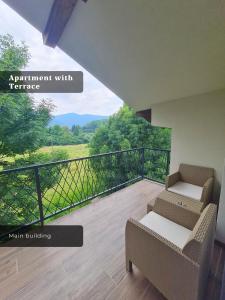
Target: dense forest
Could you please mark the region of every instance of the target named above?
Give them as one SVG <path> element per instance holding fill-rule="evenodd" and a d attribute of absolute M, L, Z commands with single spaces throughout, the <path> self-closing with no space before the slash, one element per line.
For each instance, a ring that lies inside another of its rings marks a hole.
<path fill-rule="evenodd" d="M 97 129 L 93 137 L 90 142 L 90 154 L 104 153 L 112 151 L 124 150 L 129 149 L 142 147 L 146 147 L 162 149 L 170 149 L 171 137 L 171 133 L 170 129 L 166 128 L 154 127 L 148 122 L 144 119 L 136 115 L 133 110 L 126 105 L 124 105 L 119 111 L 119 112 L 110 117 L 108 121 L 103 124 Z"/>
<path fill-rule="evenodd" d="M 69 127 L 65 126 L 55 125 L 48 128 L 46 132 L 45 140 L 45 144 L 46 146 L 55 145 L 62 145 L 85 144 L 90 142 L 97 128 L 98 128 L 102 125 L 108 121 L 106 120 L 95 120 L 97 121 L 92 121 L 83 126 L 76 125 L 74 124 L 71 129 Z"/>
<path fill-rule="evenodd" d="M 145 147 L 165 149 L 170 149 L 170 130 L 167 128 L 162 128 L 151 126 L 151 124 L 142 118 L 137 116 L 132 109 L 125 105 L 120 110 L 107 120 L 99 120 L 90 122 L 83 126 L 73 125 L 71 129 L 69 127 L 56 125 L 47 128 L 46 135 L 44 139 L 45 146 L 56 145 L 63 145 L 84 144 L 89 143 L 90 151 L 91 154 L 103 153 L 134 148 Z"/>

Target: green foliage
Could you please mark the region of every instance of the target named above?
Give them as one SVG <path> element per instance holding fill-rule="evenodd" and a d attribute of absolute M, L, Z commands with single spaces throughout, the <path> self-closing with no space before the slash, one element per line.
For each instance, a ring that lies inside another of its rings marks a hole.
<path fill-rule="evenodd" d="M 0 216 L 1 224 L 8 224 L 12 225 L 29 223 L 39 218 L 39 212 L 36 189 L 34 172 L 33 169 L 23 171 L 10 173 L 7 175 L 0 175 L 0 199 L 3 199 L 0 203 Z M 62 160 L 69 158 L 65 151 L 55 151 L 51 153 L 44 153 L 32 154 L 25 158 L 21 158 L 10 164 L 5 167 L 7 169 L 15 168 L 19 166 L 25 166 Z M 45 169 L 40 169 L 40 177 L 42 193 L 44 193 L 59 181 L 59 166 L 54 166 L 48 171 Z M 60 169 L 64 168 L 60 165 Z"/>
<path fill-rule="evenodd" d="M 73 125 L 71 129 L 71 131 L 67 126 L 63 126 L 55 125 L 48 128 L 46 143 L 47 146 L 52 145 L 71 145 L 84 144 L 89 143 L 94 134 L 95 130 L 105 123 L 103 119 L 98 121 L 93 121 L 89 123 L 82 127 L 78 125 Z"/>
<path fill-rule="evenodd" d="M 7 156 L 13 156 L 17 154 L 22 154 L 34 151 L 42 146 L 45 141 L 46 131 L 46 127 L 50 119 L 50 114 L 52 107 L 50 103 L 43 100 L 38 106 L 34 106 L 34 101 L 27 93 L 17 94 L 7 93 L 9 94 L 0 94 L 0 158 Z M 0 71 L 7 70 L 19 70 L 26 66 L 30 57 L 27 46 L 23 42 L 20 44 L 16 44 L 11 35 L 0 36 Z"/>
<path fill-rule="evenodd" d="M 170 133 L 170 129 L 155 127 L 142 118 L 136 116 L 133 110 L 126 105 L 124 105 L 119 111 L 97 130 L 90 143 L 90 153 L 91 155 L 135 148 L 147 147 L 153 149 L 170 149 L 170 141 L 171 137 Z M 128 152 L 120 155 L 116 155 L 113 161 L 108 159 L 102 160 L 101 165 L 101 169 L 104 174 L 105 181 L 105 185 L 107 188 L 115 183 L 115 178 L 117 178 L 119 183 L 127 181 L 141 175 L 140 165 L 142 152 Z M 143 169 L 145 177 L 146 176 L 159 181 L 163 181 L 165 177 L 167 162 L 167 157 L 165 152 L 146 150 L 145 151 L 145 163 Z M 93 163 L 93 167 L 97 173 L 99 166 Z"/>
<path fill-rule="evenodd" d="M 68 158 L 68 154 L 66 150 L 53 150 L 49 152 L 42 152 L 32 153 L 27 156 L 18 158 L 13 162 L 9 162 L 7 166 L 4 166 L 4 169 L 11 169 L 20 167 L 24 167 L 37 164 L 43 164 L 67 159 Z"/>
<path fill-rule="evenodd" d="M 104 120 L 98 120 L 92 121 L 83 126 L 82 129 L 85 132 L 92 132 L 92 133 L 96 131 L 96 129 L 107 123 L 109 121 L 106 119 Z"/>
<path fill-rule="evenodd" d="M 21 42 L 21 44 L 16 44 L 13 39 L 12 35 L 6 34 L 8 35 L 0 35 L 0 71 L 16 71 L 21 69 L 25 67 L 27 64 L 29 60 L 30 56 L 28 49 L 24 42 Z"/>
<path fill-rule="evenodd" d="M 51 106 L 48 102 L 42 101 L 38 106 L 34 107 L 32 98 L 26 94 L 1 94 L 0 97 L 0 158 L 6 156 L 13 156 L 17 154 L 22 154 L 34 151 L 41 147 L 45 142 L 46 131 L 46 127 L 50 119 L 50 114 Z"/>
<path fill-rule="evenodd" d="M 50 102 L 44 100 L 38 105 L 34 106 L 34 100 L 27 93 L 17 94 L 0 94 L 0 163 L 4 169 L 7 169 L 34 164 L 60 160 L 68 158 L 65 152 L 54 152 L 50 154 L 32 153 L 46 143 L 47 135 L 47 126 L 51 116 L 52 106 Z M 22 171 L 4 174 L 0 174 L 0 219 L 2 224 L 16 224 L 29 223 L 39 218 L 39 213 L 36 190 L 34 172 L 33 170 L 26 170 Z M 23 42 L 20 44 L 16 44 L 10 35 L 0 36 L 0 71 L 18 71 L 26 66 L 30 57 L 27 46 Z M 42 172 L 40 174 L 42 185 L 42 191 L 49 189 L 55 185 L 59 178 L 59 172 L 64 166 L 52 167 L 50 173 Z M 12 162 L 9 160 L 2 160 L 12 155 L 16 159 Z M 19 154 L 27 154 L 19 158 L 15 156 Z"/>
<path fill-rule="evenodd" d="M 66 145 L 73 144 L 73 136 L 71 132 L 68 127 L 64 126 L 55 125 L 49 128 L 48 127 L 48 132 L 47 145 Z"/>
<path fill-rule="evenodd" d="M 90 143 L 90 150 L 91 154 L 104 153 L 105 150 L 110 151 L 116 151 L 134 148 L 146 147 L 155 148 L 166 149 L 170 149 L 170 129 L 166 128 L 154 127 L 148 122 L 142 118 L 136 116 L 132 109 L 125 105 L 117 113 L 108 119 L 110 120 L 104 124 L 97 130 Z"/>
<path fill-rule="evenodd" d="M 81 131 L 81 127 L 78 125 L 73 125 L 71 129 L 72 132 L 74 136 L 79 136 L 79 135 Z"/>

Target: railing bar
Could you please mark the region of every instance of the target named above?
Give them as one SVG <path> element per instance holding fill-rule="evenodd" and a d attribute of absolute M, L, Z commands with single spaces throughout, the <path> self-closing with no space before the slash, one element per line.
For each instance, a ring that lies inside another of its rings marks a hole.
<path fill-rule="evenodd" d="M 167 175 L 166 173 L 167 176 L 169 174 L 170 162 L 170 153 L 167 152 L 166 161 L 166 171 Z"/>
<path fill-rule="evenodd" d="M 148 177 L 149 176 L 144 176 L 144 179 L 148 179 L 148 180 L 162 184 L 166 184 L 164 183 L 166 182 L 162 181 Z"/>
<path fill-rule="evenodd" d="M 144 177 L 144 172 L 145 158 L 144 156 L 145 152 L 145 148 L 142 148 L 140 152 L 141 156 L 140 158 L 141 160 L 141 174 L 143 180 Z"/>
<path fill-rule="evenodd" d="M 137 177 L 131 180 L 125 182 L 119 185 L 113 187 L 104 191 L 89 197 L 72 205 L 66 207 L 50 215 L 45 216 L 45 220 L 50 218 L 63 212 L 69 209 L 73 208 L 93 199 L 100 196 L 112 191 L 125 185 L 133 182 L 141 180 L 143 178 L 140 176 Z"/>
<path fill-rule="evenodd" d="M 76 161 L 80 161 L 88 159 L 93 159 L 97 157 L 107 156 L 113 154 L 117 154 L 125 152 L 139 151 L 138 150 L 142 148 L 135 148 L 133 149 L 123 150 L 119 151 L 104 153 L 84 157 L 58 161 L 46 163 L 44 164 L 36 164 L 30 165 L 26 167 L 17 168 L 6 170 L 0 171 L 0 175 L 6 173 L 22 171 L 28 170 L 37 167 L 39 168 L 57 164 L 62 164 L 71 162 Z"/>
<path fill-rule="evenodd" d="M 171 150 L 167 149 L 151 148 L 147 147 L 142 147 L 145 149 L 147 149 L 153 151 L 167 152 L 171 152 Z"/>
<path fill-rule="evenodd" d="M 144 148 L 152 151 L 169 152 L 170 152 L 170 150 L 154 149 L 149 148 L 145 147 L 140 147 L 142 148 L 137 148 L 126 150 L 112 152 L 99 154 L 84 157 L 58 161 L 42 164 L 36 164 L 25 167 L 11 169 L 0 171 L 0 175 L 16 172 L 28 170 L 33 169 L 36 167 L 40 168 L 58 164 L 65 164 L 70 162 L 79 161 L 90 159 L 93 159 L 99 157 L 104 157 L 106 156 L 119 154 L 127 152 L 132 152 L 139 151 Z"/>
<path fill-rule="evenodd" d="M 39 170 L 37 166 L 34 170 L 35 176 L 36 190 L 37 194 L 38 202 L 40 217 L 40 221 L 43 226 L 44 223 L 44 216 L 43 211 L 42 196 L 40 180 Z"/>

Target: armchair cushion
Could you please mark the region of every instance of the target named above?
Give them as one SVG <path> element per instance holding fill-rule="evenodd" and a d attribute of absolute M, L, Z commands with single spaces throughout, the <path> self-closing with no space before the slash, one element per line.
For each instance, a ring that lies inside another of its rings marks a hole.
<path fill-rule="evenodd" d="M 174 185 L 169 187 L 168 190 L 168 191 L 176 193 L 181 195 L 187 197 L 200 201 L 202 196 L 203 188 L 204 187 L 202 187 L 188 183 L 180 181 L 179 181 L 174 184 Z"/>
<path fill-rule="evenodd" d="M 175 245 L 181 249 L 183 249 L 183 248 L 189 239 L 191 235 L 192 231 L 180 225 L 175 223 L 164 217 L 152 211 L 151 211 L 140 220 L 139 222 L 143 225 L 147 227 Z"/>

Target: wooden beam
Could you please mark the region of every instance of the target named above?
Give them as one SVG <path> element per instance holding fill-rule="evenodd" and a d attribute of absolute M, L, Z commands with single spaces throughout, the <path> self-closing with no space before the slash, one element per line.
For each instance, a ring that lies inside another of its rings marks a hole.
<path fill-rule="evenodd" d="M 151 109 L 146 109 L 148 110 L 144 110 L 136 112 L 136 115 L 142 117 L 149 122 L 151 122 Z"/>
<path fill-rule="evenodd" d="M 44 44 L 54 48 L 57 44 L 72 14 L 73 10 L 76 5 L 78 1 L 79 0 L 54 0 L 49 16 L 45 29 L 43 33 L 43 40 Z M 87 0 L 83 0 L 83 2 L 87 2 Z"/>

